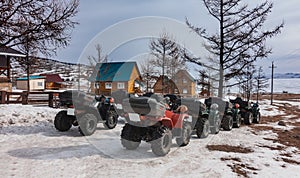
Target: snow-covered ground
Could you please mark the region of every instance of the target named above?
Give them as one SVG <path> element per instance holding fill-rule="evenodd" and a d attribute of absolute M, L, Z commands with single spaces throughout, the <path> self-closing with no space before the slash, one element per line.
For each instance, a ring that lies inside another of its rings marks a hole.
<path fill-rule="evenodd" d="M 270 130 L 254 131 L 252 127 L 245 126 L 231 131 L 222 131 L 216 135 L 211 135 L 204 139 L 199 139 L 193 136 L 189 145 L 178 148 L 174 142 L 170 153 L 163 157 L 157 157 L 151 152 L 150 145 L 143 142 L 137 150 L 127 150 L 122 147 L 120 141 L 120 132 L 123 126 L 121 122 L 114 130 L 106 130 L 100 123 L 96 132 L 92 136 L 86 137 L 81 136 L 75 126 L 69 132 L 58 132 L 53 125 L 54 116 L 59 110 L 44 106 L 18 105 L 0 105 L 0 177 L 124 177 L 236 177 L 240 176 L 257 177 L 300 177 L 300 167 L 299 163 L 300 157 L 300 150 L 294 147 L 289 147 L 273 141 L 278 135 Z M 268 101 L 264 101 L 261 107 L 263 116 L 274 116 L 283 114 L 283 111 L 278 111 L 278 106 L 267 106 Z M 227 152 L 218 150 L 212 151 L 206 146 L 215 146 L 218 145 L 226 145 L 249 150 L 251 151 L 244 153 L 237 151 Z M 289 163 L 284 159 L 295 160 L 295 163 Z M 270 123 L 266 125 L 280 127 L 275 123 Z M 294 101 L 293 105 L 299 106 L 300 104 Z M 283 149 L 269 149 L 279 147 Z M 291 157 L 284 156 L 289 154 Z"/>
<path fill-rule="evenodd" d="M 300 94 L 300 78 L 294 78 L 284 79 L 280 79 L 278 78 L 273 80 L 274 84 L 273 85 L 273 89 L 275 93 L 282 93 L 284 91 L 291 93 Z M 271 80 L 269 80 L 269 85 L 268 89 L 265 90 L 268 92 L 272 91 L 271 90 Z"/>

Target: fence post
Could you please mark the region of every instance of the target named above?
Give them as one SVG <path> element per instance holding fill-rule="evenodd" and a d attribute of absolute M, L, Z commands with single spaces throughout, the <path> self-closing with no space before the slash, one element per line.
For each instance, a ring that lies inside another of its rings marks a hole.
<path fill-rule="evenodd" d="M 28 103 L 28 98 L 29 92 L 27 91 L 23 91 L 22 94 L 22 105 L 27 105 Z"/>
<path fill-rule="evenodd" d="M 49 104 L 48 102 L 49 107 L 53 107 L 53 93 L 49 93 Z"/>
<path fill-rule="evenodd" d="M 0 99 L 1 97 L 1 102 L 0 100 L 1 104 L 5 104 L 6 92 L 7 91 L 0 91 L 1 92 Z"/>
<path fill-rule="evenodd" d="M 9 92 L 6 92 L 6 104 L 9 104 L 10 94 Z"/>

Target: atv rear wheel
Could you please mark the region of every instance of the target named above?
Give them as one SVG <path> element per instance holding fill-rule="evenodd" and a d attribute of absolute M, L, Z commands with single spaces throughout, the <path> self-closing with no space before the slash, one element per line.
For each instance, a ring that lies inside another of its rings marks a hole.
<path fill-rule="evenodd" d="M 134 135 L 137 134 L 138 134 L 138 132 L 135 128 L 135 127 L 127 123 L 126 123 L 121 132 L 121 143 L 125 148 L 129 150 L 133 150 L 139 147 L 140 143 L 141 143 L 141 139 L 138 138 Z"/>
<path fill-rule="evenodd" d="M 118 113 L 117 115 L 116 111 L 108 111 L 106 121 L 104 124 L 104 127 L 108 129 L 112 129 L 116 127 L 118 120 Z"/>
<path fill-rule="evenodd" d="M 242 118 L 241 119 L 241 114 L 237 114 L 236 119 L 236 121 L 233 125 L 233 127 L 238 128 L 241 126 Z"/>
<path fill-rule="evenodd" d="M 54 121 L 54 125 L 57 130 L 63 132 L 67 131 L 72 127 L 72 123 L 74 119 L 70 116 L 67 115 L 67 111 L 65 110 L 61 110 L 63 111 L 59 111 L 56 115 Z"/>
<path fill-rule="evenodd" d="M 232 130 L 233 126 L 233 117 L 230 115 L 225 115 L 225 117 L 223 119 L 222 128 L 227 131 L 228 131 Z"/>
<path fill-rule="evenodd" d="M 245 115 L 244 121 L 246 123 L 244 124 L 251 125 L 253 121 L 253 116 L 252 112 L 250 112 L 248 111 Z"/>
<path fill-rule="evenodd" d="M 151 148 L 153 153 L 158 156 L 163 156 L 169 153 L 172 143 L 172 133 L 170 129 L 165 127 L 164 126 L 161 130 L 164 132 L 162 134 L 161 132 L 161 137 L 152 141 L 151 142 Z"/>
<path fill-rule="evenodd" d="M 198 138 L 204 138 L 208 137 L 210 129 L 210 124 L 208 119 L 206 118 L 198 118 L 201 120 L 197 121 L 200 123 L 195 125 L 197 126 L 196 130 L 196 133 Z"/>
<path fill-rule="evenodd" d="M 91 114 L 87 113 L 89 114 L 84 114 L 80 119 L 78 123 L 79 123 L 79 132 L 84 136 L 88 136 L 92 135 L 95 131 L 97 126 L 97 119 L 95 115 L 93 114 Z"/>
<path fill-rule="evenodd" d="M 137 142 L 131 141 L 121 138 L 121 143 L 126 149 L 130 150 L 134 150 L 138 148 L 141 142 Z"/>
<path fill-rule="evenodd" d="M 254 117 L 253 122 L 254 123 L 259 123 L 261 119 L 261 115 L 260 112 L 258 112 L 256 117 Z"/>
<path fill-rule="evenodd" d="M 184 123 L 182 130 L 182 136 L 178 138 L 176 138 L 176 142 L 178 146 L 184 146 L 188 145 L 188 144 L 190 141 L 191 133 L 192 129 L 190 124 L 188 123 Z"/>

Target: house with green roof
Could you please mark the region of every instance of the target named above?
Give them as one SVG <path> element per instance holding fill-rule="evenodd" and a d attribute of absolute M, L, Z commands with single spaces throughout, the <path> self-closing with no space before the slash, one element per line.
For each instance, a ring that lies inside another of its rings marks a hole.
<path fill-rule="evenodd" d="M 141 75 L 136 62 L 111 62 L 107 63 L 100 63 L 96 64 L 95 69 L 92 74 L 89 80 L 91 83 L 91 92 L 96 94 L 111 95 L 112 92 L 119 90 L 123 90 L 129 93 L 137 93 L 141 92 L 141 89 L 143 85 Z"/>
<path fill-rule="evenodd" d="M 29 79 L 30 90 L 32 91 L 43 90 L 45 89 L 45 83 L 46 77 L 44 76 L 30 76 Z M 27 85 L 28 78 L 26 77 L 20 77 L 22 78 L 17 78 L 16 83 L 17 81 L 17 89 L 24 90 L 28 90 Z"/>

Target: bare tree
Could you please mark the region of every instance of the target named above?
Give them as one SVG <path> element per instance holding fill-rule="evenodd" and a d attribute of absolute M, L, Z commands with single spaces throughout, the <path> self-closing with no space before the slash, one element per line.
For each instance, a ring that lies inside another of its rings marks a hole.
<path fill-rule="evenodd" d="M 148 59 L 144 61 L 139 63 L 140 65 L 141 72 L 143 80 L 144 81 L 146 82 L 146 91 L 149 92 L 149 88 L 153 87 L 152 86 L 152 82 L 153 80 L 158 78 L 159 76 L 158 72 L 155 68 L 150 62 L 150 59 Z"/>
<path fill-rule="evenodd" d="M 90 66 L 95 67 L 97 63 L 103 63 L 108 62 L 108 56 L 103 54 L 102 46 L 100 44 L 96 44 L 98 45 L 95 45 L 95 48 L 97 52 L 97 56 L 88 56 L 88 61 L 89 59 Z"/>
<path fill-rule="evenodd" d="M 155 40 L 151 40 L 149 47 L 150 47 L 151 53 L 151 54 L 156 57 L 150 61 L 151 64 L 162 69 L 162 75 L 166 75 L 170 78 L 171 78 L 175 75 L 178 70 L 182 69 L 186 69 L 185 61 L 181 56 L 181 50 L 180 46 L 176 44 L 175 40 L 170 37 L 171 36 L 166 33 L 162 33 L 159 38 Z"/>
<path fill-rule="evenodd" d="M 258 59 L 267 57 L 271 53 L 271 49 L 266 47 L 266 40 L 273 37 L 279 33 L 283 27 L 283 22 L 270 30 L 264 30 L 263 26 L 267 18 L 273 7 L 273 3 L 266 1 L 259 5 L 253 8 L 249 8 L 248 4 L 241 4 L 241 0 L 203 0 L 203 2 L 210 15 L 218 21 L 219 27 L 218 33 L 214 34 L 208 34 L 204 28 L 200 28 L 193 26 L 187 19 L 186 22 L 190 28 L 207 41 L 206 48 L 213 56 L 219 58 L 219 66 L 217 69 L 219 72 L 219 81 L 218 96 L 222 98 L 223 94 L 224 81 L 235 77 L 236 76 L 240 75 L 244 68 Z M 188 57 L 190 61 L 203 66 L 204 65 L 200 58 Z"/>
<path fill-rule="evenodd" d="M 260 66 L 257 72 L 257 75 L 255 77 L 255 81 L 254 86 L 256 90 L 257 98 L 256 97 L 258 103 L 258 99 L 260 92 L 264 92 L 266 91 L 265 88 L 267 88 L 269 86 L 267 77 L 265 75 L 263 71 L 263 68 Z"/>
<path fill-rule="evenodd" d="M 253 93 L 254 87 L 254 78 L 256 71 L 255 66 L 253 65 L 247 65 L 245 69 L 245 70 L 241 71 L 243 72 L 239 74 L 241 75 L 236 76 L 237 80 L 238 81 L 241 88 L 243 92 L 243 96 L 247 99 L 248 102 L 250 99 L 252 91 Z"/>
<path fill-rule="evenodd" d="M 28 90 L 30 90 L 29 85 L 30 63 L 29 56 L 34 54 L 41 53 L 45 55 L 49 55 L 56 54 L 57 47 L 58 48 L 66 47 L 70 43 L 72 30 L 78 23 L 73 20 L 78 11 L 79 0 L 72 0 L 68 1 L 64 0 L 2 0 L 0 8 L 0 46 L 17 47 L 26 54 L 26 58 L 28 82 Z"/>
<path fill-rule="evenodd" d="M 27 48 L 32 48 L 44 54 L 50 54 L 55 53 L 58 47 L 65 47 L 70 43 L 72 30 L 78 23 L 73 20 L 78 10 L 79 0 L 72 0 L 68 1 L 64 0 L 48 0 L 50 1 L 42 0 L 2 0 L 0 8 L 0 21 L 1 25 L 0 32 L 0 43 L 1 45 L 10 47 L 17 46 L 22 49 Z"/>

